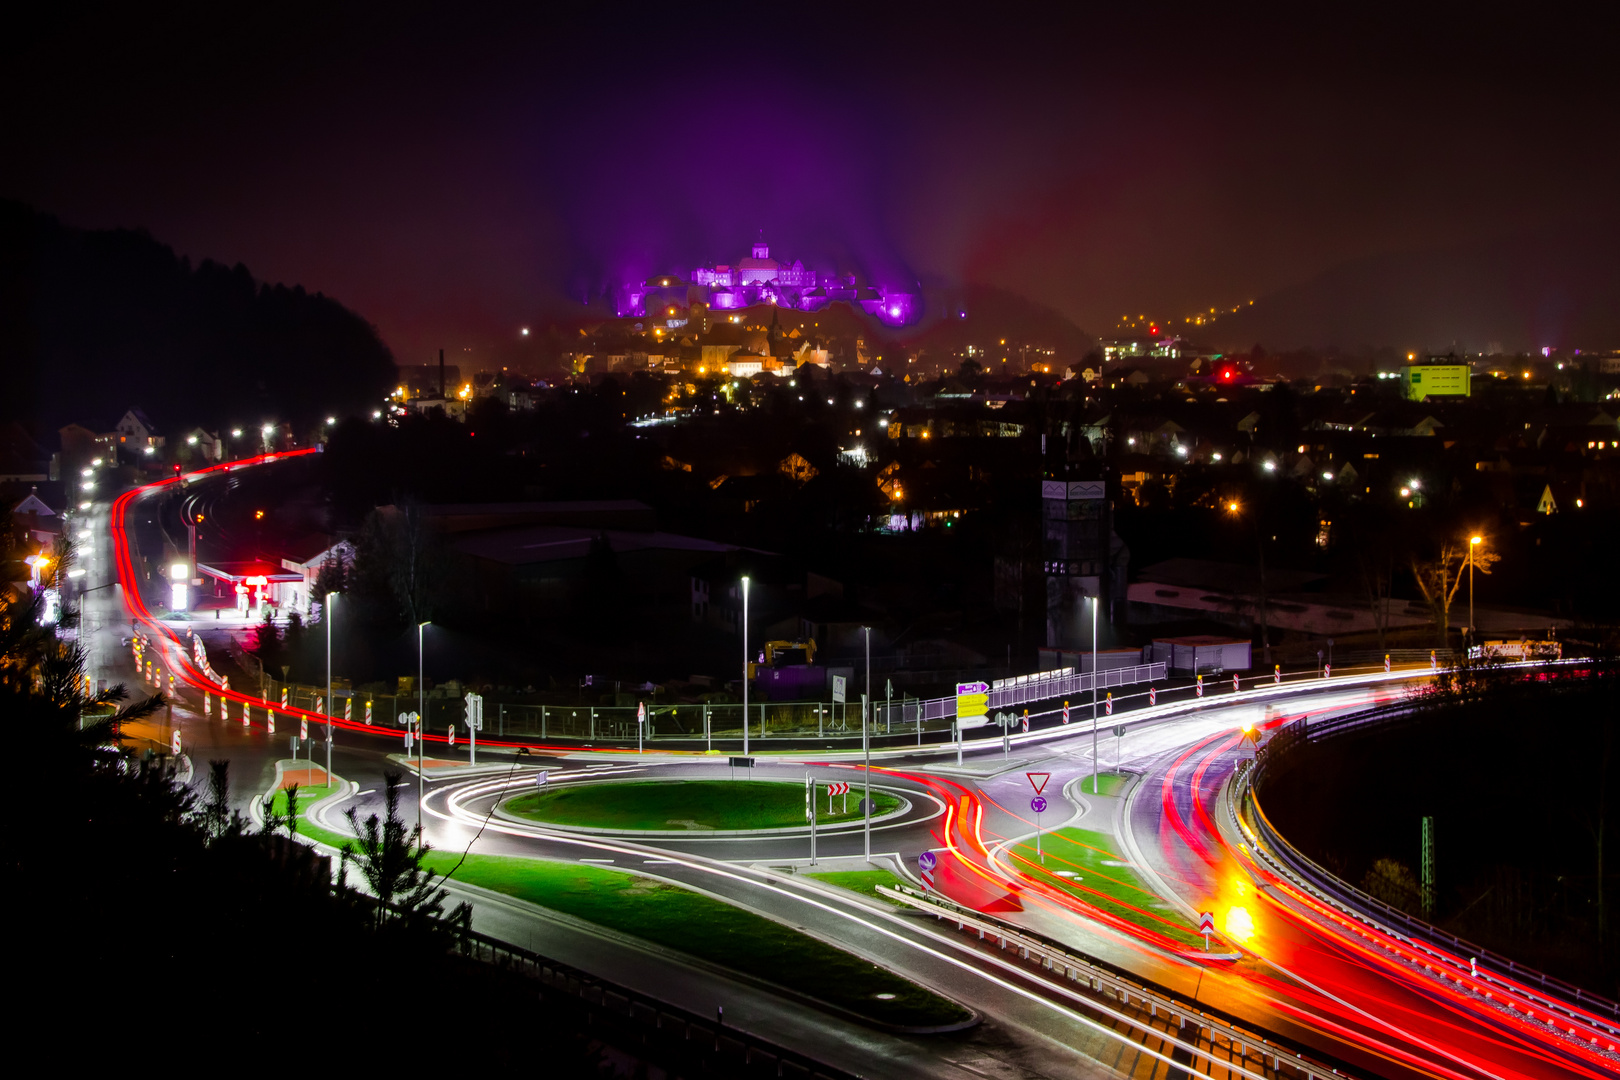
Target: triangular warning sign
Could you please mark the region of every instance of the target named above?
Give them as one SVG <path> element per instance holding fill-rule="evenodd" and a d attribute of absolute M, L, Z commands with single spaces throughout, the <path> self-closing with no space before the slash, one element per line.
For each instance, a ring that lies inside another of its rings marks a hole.
<path fill-rule="evenodd" d="M 1050 773 L 1046 772 L 1027 772 L 1026 776 L 1034 789 L 1037 795 L 1042 794 L 1044 788 L 1050 777 Z"/>

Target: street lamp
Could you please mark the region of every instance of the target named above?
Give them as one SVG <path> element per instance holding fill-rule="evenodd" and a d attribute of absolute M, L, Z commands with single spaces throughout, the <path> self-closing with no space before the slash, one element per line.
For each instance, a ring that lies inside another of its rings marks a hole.
<path fill-rule="evenodd" d="M 1474 623 L 1474 573 L 1475 551 L 1482 542 L 1482 537 L 1477 535 L 1471 537 L 1469 541 L 1469 642 L 1471 646 L 1475 632 Z"/>
<path fill-rule="evenodd" d="M 333 719 L 334 702 L 332 694 L 332 605 L 337 593 L 328 591 L 325 595 L 322 618 L 326 625 L 326 662 L 327 672 L 325 704 L 327 709 L 326 720 L 326 746 L 327 754 L 326 775 L 329 787 L 332 780 L 331 764 L 333 737 Z"/>
<path fill-rule="evenodd" d="M 431 621 L 423 621 L 418 624 L 419 658 L 418 693 L 419 702 L 417 728 L 418 726 L 418 770 L 419 786 L 418 809 L 418 844 L 421 844 L 424 826 L 423 817 L 423 805 L 425 797 L 425 744 L 426 722 L 425 695 L 424 629 Z"/>
<path fill-rule="evenodd" d="M 870 704 L 871 673 L 870 668 L 870 639 L 871 627 L 863 627 L 866 637 L 866 691 L 863 695 L 862 708 L 862 727 L 864 766 L 863 826 L 864 840 L 864 856 L 870 862 L 871 835 L 870 762 L 870 753 L 868 719 Z"/>
<path fill-rule="evenodd" d="M 1093 766 L 1093 795 L 1100 794 L 1100 784 L 1098 750 L 1098 723 L 1097 706 L 1098 702 L 1097 685 L 1099 677 L 1097 638 L 1099 597 L 1090 597 L 1092 610 L 1092 718 Z"/>
<path fill-rule="evenodd" d="M 749 658 L 748 627 L 748 610 L 750 577 L 745 575 L 741 577 L 742 601 L 742 641 L 743 663 L 742 710 L 743 755 L 748 756 L 748 690 Z"/>

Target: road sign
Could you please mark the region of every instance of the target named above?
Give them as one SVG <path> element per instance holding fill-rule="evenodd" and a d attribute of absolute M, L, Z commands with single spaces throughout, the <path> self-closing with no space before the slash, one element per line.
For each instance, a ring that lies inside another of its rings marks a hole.
<path fill-rule="evenodd" d="M 1280 664 L 1274 665 L 1274 684 L 1280 685 Z"/>
<path fill-rule="evenodd" d="M 1149 693 L 1150 707 L 1156 705 L 1156 689 L 1150 685 Z"/>
<path fill-rule="evenodd" d="M 1201 698 L 1204 694 L 1203 679 L 1203 675 L 1196 675 L 1196 696 Z"/>
<path fill-rule="evenodd" d="M 454 724 L 452 723 L 448 728 L 447 743 L 448 746 L 454 746 L 456 733 Z"/>
<path fill-rule="evenodd" d="M 1204 912 L 1200 914 L 1199 925 L 1199 933 L 1203 935 L 1205 939 L 1205 948 L 1207 953 L 1209 946 L 1209 939 L 1214 931 L 1213 914 L 1209 912 Z"/>
<path fill-rule="evenodd" d="M 1235 672 L 1232 679 L 1234 692 L 1239 692 L 1241 688 L 1240 683 L 1240 676 Z"/>
<path fill-rule="evenodd" d="M 969 726 L 959 723 L 965 719 L 985 716 L 988 711 L 988 685 L 982 682 L 957 683 L 956 690 L 956 715 L 960 726 Z"/>
<path fill-rule="evenodd" d="M 637 720 L 638 724 L 644 725 L 647 719 L 646 706 L 644 702 L 638 704 Z"/>
<path fill-rule="evenodd" d="M 813 823 L 815 819 L 815 807 L 814 782 L 812 778 L 807 776 L 805 782 L 805 816 L 807 822 Z"/>
<path fill-rule="evenodd" d="M 1032 810 L 1038 814 L 1043 812 L 1047 807 L 1047 801 L 1041 796 L 1036 796 L 1031 801 L 1030 806 Z"/>
<path fill-rule="evenodd" d="M 266 726 L 267 724 L 267 733 L 271 735 L 275 735 L 275 711 L 267 709 Z M 245 702 L 243 708 L 242 720 L 243 726 L 249 726 L 249 711 Z"/>
<path fill-rule="evenodd" d="M 483 700 L 480 694 L 469 692 L 465 696 L 465 706 L 464 711 L 466 723 L 470 730 L 482 730 L 482 722 L 483 714 L 482 710 Z"/>
<path fill-rule="evenodd" d="M 849 782 L 831 782 L 828 786 L 828 791 L 830 795 L 847 795 L 850 789 Z"/>
<path fill-rule="evenodd" d="M 1062 708 L 1062 723 L 1066 725 L 1070 722 L 1070 709 L 1068 701 L 1064 701 Z"/>
<path fill-rule="evenodd" d="M 918 867 L 925 892 L 932 891 L 934 884 L 934 872 L 937 865 L 937 858 L 932 851 L 922 851 L 918 857 Z"/>
<path fill-rule="evenodd" d="M 309 738 L 308 729 L 308 717 L 300 717 L 300 722 L 299 739 L 306 740 Z"/>
<path fill-rule="evenodd" d="M 345 698 L 344 711 L 344 718 L 346 723 L 352 722 L 352 710 L 353 696 Z"/>
<path fill-rule="evenodd" d="M 537 773 L 535 782 L 537 787 L 543 787 L 547 785 L 548 781 L 548 771 L 542 770 Z"/>
<path fill-rule="evenodd" d="M 1105 715 L 1112 715 L 1113 710 L 1112 697 L 1111 692 L 1108 692 L 1105 699 Z"/>
<path fill-rule="evenodd" d="M 289 687 L 283 686 L 281 690 L 281 706 L 284 710 L 287 709 L 289 702 Z"/>
<path fill-rule="evenodd" d="M 173 754 L 177 756 L 181 753 L 182 746 L 181 733 L 177 727 L 172 733 L 171 742 L 171 749 Z"/>
<path fill-rule="evenodd" d="M 1123 738 L 1126 732 L 1126 724 L 1115 725 L 1112 730 L 1115 737 Z"/>
<path fill-rule="evenodd" d="M 1037 795 L 1042 794 L 1045 786 L 1049 780 L 1050 776 L 1050 772 L 1026 772 L 1026 777 Z"/>
<path fill-rule="evenodd" d="M 755 761 L 754 757 L 729 757 L 729 763 L 731 767 L 753 768 Z"/>
<path fill-rule="evenodd" d="M 846 703 L 846 685 L 847 681 L 845 676 L 836 675 L 832 677 L 833 688 L 832 691 L 832 698 L 834 703 Z"/>

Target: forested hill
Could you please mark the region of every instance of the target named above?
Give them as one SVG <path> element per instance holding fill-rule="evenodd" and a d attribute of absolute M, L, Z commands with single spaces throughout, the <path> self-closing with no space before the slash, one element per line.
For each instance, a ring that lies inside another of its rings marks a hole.
<path fill-rule="evenodd" d="M 394 360 L 372 326 L 336 301 L 301 288 L 257 283 L 244 266 L 227 267 L 207 260 L 195 267 L 144 231 L 76 229 L 20 203 L 0 200 L 0 370 L 5 372 L 0 419 L 22 421 L 45 447 L 55 446 L 55 429 L 75 420 L 99 431 L 109 430 L 127 408 L 140 407 L 169 435 L 195 423 L 209 427 L 277 420 L 307 428 L 331 412 L 371 409 L 395 382 Z"/>

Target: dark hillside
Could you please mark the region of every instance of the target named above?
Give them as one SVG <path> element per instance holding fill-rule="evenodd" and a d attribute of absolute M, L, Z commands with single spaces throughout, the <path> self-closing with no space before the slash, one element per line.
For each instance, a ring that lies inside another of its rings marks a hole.
<path fill-rule="evenodd" d="M 127 230 L 79 231 L 17 202 L 0 201 L 0 369 L 7 373 L 7 392 L 0 400 L 0 419 L 23 421 L 50 446 L 54 430 L 73 420 L 106 431 L 129 407 L 140 406 L 165 430 L 196 423 L 208 426 L 273 419 L 306 427 L 330 412 L 366 410 L 393 385 L 394 361 L 372 326 L 331 298 L 295 287 L 257 283 L 246 268 L 205 261 L 196 267 L 144 232 Z"/>

